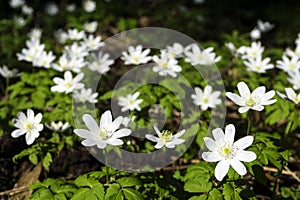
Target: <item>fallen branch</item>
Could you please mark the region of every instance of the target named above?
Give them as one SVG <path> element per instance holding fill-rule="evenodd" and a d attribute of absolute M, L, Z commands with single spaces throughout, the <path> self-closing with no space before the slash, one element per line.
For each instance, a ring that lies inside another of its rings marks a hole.
<path fill-rule="evenodd" d="M 21 192 L 28 191 L 29 189 L 28 190 L 29 185 L 24 185 L 26 186 L 20 186 L 20 187 L 5 191 L 1 192 L 0 191 L 0 196 L 8 195 L 11 196 Z"/>

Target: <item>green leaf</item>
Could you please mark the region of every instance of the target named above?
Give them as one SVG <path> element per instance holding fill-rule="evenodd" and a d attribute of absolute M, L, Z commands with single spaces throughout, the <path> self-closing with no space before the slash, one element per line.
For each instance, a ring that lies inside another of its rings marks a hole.
<path fill-rule="evenodd" d="M 220 191 L 217 189 L 215 188 L 209 192 L 208 200 L 211 200 L 222 199 L 222 195 Z"/>
<path fill-rule="evenodd" d="M 79 187 L 83 187 L 86 186 L 91 188 L 95 185 L 100 183 L 96 180 L 91 178 L 88 179 L 86 174 L 85 174 L 81 176 L 79 176 L 79 177 L 75 179 L 74 183 Z"/>
<path fill-rule="evenodd" d="M 255 180 L 256 180 L 263 185 L 267 185 L 267 179 L 265 175 L 265 173 L 262 167 L 258 165 L 253 165 L 252 168 L 254 174 Z"/>
<path fill-rule="evenodd" d="M 205 179 L 191 179 L 187 181 L 184 186 L 184 189 L 189 192 L 195 193 L 202 192 L 206 192 L 210 191 L 212 187 L 212 183 L 211 182 L 207 182 L 207 180 Z"/>
<path fill-rule="evenodd" d="M 49 171 L 50 164 L 52 163 L 52 156 L 48 151 L 46 155 L 43 159 L 42 162 L 42 164 L 43 166 L 46 171 Z"/>
<path fill-rule="evenodd" d="M 123 191 L 124 194 L 127 199 L 134 200 L 142 200 L 143 198 L 142 194 L 136 190 L 135 190 L 131 188 L 124 188 Z"/>
<path fill-rule="evenodd" d="M 44 188 L 41 188 L 35 192 L 34 193 L 29 199 L 32 200 L 38 200 L 45 199 L 50 200 L 54 199 L 54 196 L 52 192 L 48 189 Z"/>
<path fill-rule="evenodd" d="M 205 195 L 195 196 L 192 197 L 188 199 L 190 200 L 207 200 L 207 195 L 203 194 Z"/>
<path fill-rule="evenodd" d="M 122 193 L 120 185 L 116 183 L 110 185 L 106 192 L 105 199 L 106 200 L 123 200 L 124 198 L 123 193 Z"/>
<path fill-rule="evenodd" d="M 125 177 L 121 178 L 116 181 L 118 183 L 123 187 L 127 187 L 136 186 L 141 184 L 140 181 L 136 178 L 132 176 L 130 177 Z"/>
<path fill-rule="evenodd" d="M 238 193 L 233 187 L 231 183 L 226 183 L 224 186 L 223 191 L 222 195 L 223 194 L 225 200 L 242 200 Z"/>
<path fill-rule="evenodd" d="M 91 195 L 90 189 L 88 188 L 80 188 L 82 189 L 77 190 L 72 197 L 71 200 L 89 200 L 89 198 Z"/>
<path fill-rule="evenodd" d="M 38 158 L 36 154 L 30 154 L 29 156 L 29 160 L 33 163 L 31 164 L 37 165 L 38 161 Z"/>

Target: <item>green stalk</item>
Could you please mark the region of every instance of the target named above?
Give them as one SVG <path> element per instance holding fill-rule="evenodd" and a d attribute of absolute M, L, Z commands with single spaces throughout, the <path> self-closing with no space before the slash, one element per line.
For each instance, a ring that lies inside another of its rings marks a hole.
<path fill-rule="evenodd" d="M 109 185 L 109 175 L 108 160 L 107 149 L 105 148 L 104 150 L 105 154 L 105 158 L 106 172 L 106 185 Z"/>
<path fill-rule="evenodd" d="M 247 120 L 248 124 L 247 122 L 247 135 L 251 134 L 250 133 L 251 127 L 251 120 L 252 118 L 251 111 L 248 112 Z"/>
<path fill-rule="evenodd" d="M 6 77 L 6 84 L 5 93 L 5 97 L 3 98 L 8 99 L 8 91 L 9 83 L 9 79 L 10 78 Z"/>

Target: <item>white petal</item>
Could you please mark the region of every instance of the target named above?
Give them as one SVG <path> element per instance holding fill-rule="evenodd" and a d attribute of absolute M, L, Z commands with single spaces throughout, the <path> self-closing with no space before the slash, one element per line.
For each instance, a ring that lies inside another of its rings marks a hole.
<path fill-rule="evenodd" d="M 17 116 L 19 120 L 24 121 L 26 121 L 27 117 L 26 116 L 23 112 L 18 112 Z"/>
<path fill-rule="evenodd" d="M 146 134 L 145 137 L 149 140 L 153 142 L 158 142 L 159 140 L 160 139 L 150 134 Z"/>
<path fill-rule="evenodd" d="M 241 96 L 246 96 L 250 95 L 250 91 L 249 88 L 245 82 L 239 82 L 237 85 L 238 90 Z"/>
<path fill-rule="evenodd" d="M 212 129 L 212 133 L 214 138 L 216 142 L 216 143 L 220 144 L 224 143 L 225 136 L 223 130 L 221 128 L 217 128 L 213 130 Z"/>
<path fill-rule="evenodd" d="M 207 148 L 212 151 L 215 151 L 217 146 L 216 145 L 215 141 L 209 137 L 204 137 L 203 139 Z"/>
<path fill-rule="evenodd" d="M 109 127 L 109 126 L 112 122 L 112 116 L 110 111 L 109 110 L 107 111 L 106 112 L 102 114 L 100 122 L 100 128 L 104 128 L 107 127 L 105 128 Z"/>
<path fill-rule="evenodd" d="M 122 145 L 124 142 L 120 139 L 115 138 L 111 138 L 107 140 L 107 143 L 114 146 Z"/>
<path fill-rule="evenodd" d="M 82 138 L 90 138 L 92 136 L 90 132 L 88 130 L 82 129 L 75 129 L 74 132 L 75 134 Z"/>
<path fill-rule="evenodd" d="M 185 132 L 185 129 L 182 130 L 176 134 L 175 133 L 174 138 L 178 138 L 182 136 Z"/>
<path fill-rule="evenodd" d="M 206 95 L 210 95 L 212 91 L 212 86 L 208 85 L 204 88 L 204 94 Z"/>
<path fill-rule="evenodd" d="M 202 159 L 208 162 L 217 162 L 223 159 L 222 158 L 217 152 L 203 152 L 201 156 L 202 156 Z"/>
<path fill-rule="evenodd" d="M 93 146 L 97 144 L 98 143 L 94 140 L 89 138 L 81 142 L 82 145 L 87 146 Z"/>
<path fill-rule="evenodd" d="M 239 96 L 236 94 L 230 92 L 226 92 L 226 93 L 225 95 L 232 101 L 236 104 L 240 106 L 243 106 L 244 104 L 243 99 Z"/>
<path fill-rule="evenodd" d="M 246 136 L 242 138 L 241 138 L 234 143 L 234 144 L 238 149 L 242 150 L 248 147 L 253 143 L 254 137 L 252 136 Z"/>
<path fill-rule="evenodd" d="M 26 130 L 18 129 L 16 130 L 14 130 L 11 134 L 12 137 L 15 138 L 19 137 L 20 136 L 25 134 L 26 132 Z"/>
<path fill-rule="evenodd" d="M 265 94 L 266 89 L 265 86 L 261 86 L 257 88 L 252 92 L 252 95 L 256 96 L 255 95 L 261 96 L 259 95 Z"/>
<path fill-rule="evenodd" d="M 171 143 L 175 145 L 178 145 L 183 143 L 186 141 L 183 139 L 174 139 L 173 141 L 169 142 L 166 143 Z"/>
<path fill-rule="evenodd" d="M 275 99 L 271 100 L 265 101 L 260 104 L 264 105 L 270 105 L 275 103 L 276 101 L 277 103 L 277 99 Z"/>
<path fill-rule="evenodd" d="M 32 109 L 27 109 L 27 117 L 31 123 L 32 122 L 34 121 L 34 113 Z"/>
<path fill-rule="evenodd" d="M 34 121 L 35 123 L 39 124 L 41 122 L 42 118 L 42 115 L 43 114 L 39 113 L 35 116 Z"/>
<path fill-rule="evenodd" d="M 250 162 L 254 161 L 257 157 L 255 153 L 251 151 L 246 151 L 242 150 L 238 152 L 235 158 L 238 160 L 246 162 Z"/>
<path fill-rule="evenodd" d="M 247 171 L 243 163 L 238 160 L 232 160 L 231 159 L 230 164 L 232 167 L 238 174 L 243 176 L 244 175 L 248 172 Z"/>
<path fill-rule="evenodd" d="M 155 131 L 158 135 L 161 134 L 160 130 L 158 130 L 158 129 L 155 125 L 154 128 Z"/>
<path fill-rule="evenodd" d="M 121 129 L 117 131 L 113 134 L 113 138 L 119 138 L 127 136 L 131 134 L 131 130 L 126 128 L 122 128 L 124 129 Z"/>
<path fill-rule="evenodd" d="M 291 88 L 285 88 L 286 93 L 289 98 L 295 96 L 296 96 L 296 95 L 295 91 Z"/>
<path fill-rule="evenodd" d="M 96 144 L 98 148 L 102 149 L 106 148 L 107 145 L 108 144 L 102 141 L 98 141 L 97 144 Z M 92 144 L 92 146 L 93 146 L 93 145 Z"/>
<path fill-rule="evenodd" d="M 84 122 L 87 127 L 91 132 L 96 133 L 99 131 L 99 128 L 96 122 L 93 117 L 89 114 L 84 114 L 82 118 Z"/>
<path fill-rule="evenodd" d="M 266 93 L 261 96 L 262 100 L 262 101 L 266 101 L 270 99 L 275 96 L 275 92 L 276 91 L 272 90 Z"/>
<path fill-rule="evenodd" d="M 34 136 L 37 134 L 31 133 L 27 133 L 25 136 L 26 141 L 27 145 L 31 145 L 34 141 L 36 137 Z"/>
<path fill-rule="evenodd" d="M 257 105 L 252 107 L 253 110 L 261 111 L 265 108 L 261 105 Z"/>
<path fill-rule="evenodd" d="M 225 177 L 228 172 L 230 165 L 230 163 L 226 160 L 222 160 L 216 165 L 215 172 L 215 176 L 218 181 L 222 181 L 224 177 Z"/>
<path fill-rule="evenodd" d="M 282 93 L 281 93 L 278 91 L 276 91 L 277 95 L 281 97 L 282 99 L 286 99 L 288 97 Z"/>
<path fill-rule="evenodd" d="M 132 99 L 135 100 L 137 99 L 140 94 L 140 92 L 136 92 L 132 95 Z"/>
<path fill-rule="evenodd" d="M 235 132 L 235 126 L 232 124 L 230 124 L 226 126 L 225 129 L 225 141 L 230 142 L 228 143 L 233 144 L 234 140 Z"/>
<path fill-rule="evenodd" d="M 162 148 L 165 144 L 165 143 L 161 141 L 157 141 L 159 142 L 154 146 L 157 150 L 158 149 Z"/>
<path fill-rule="evenodd" d="M 251 107 L 246 106 L 244 107 L 240 107 L 238 110 L 239 113 L 243 113 L 247 112 L 250 108 Z"/>
<path fill-rule="evenodd" d="M 108 127 L 108 131 L 109 130 L 113 132 L 118 129 L 123 121 L 123 117 L 121 116 L 117 117 Z"/>

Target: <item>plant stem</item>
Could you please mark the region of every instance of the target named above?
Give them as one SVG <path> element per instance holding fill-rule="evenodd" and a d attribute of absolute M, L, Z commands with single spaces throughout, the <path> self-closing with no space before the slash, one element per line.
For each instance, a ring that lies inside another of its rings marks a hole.
<path fill-rule="evenodd" d="M 247 123 L 248 121 L 247 126 L 247 135 L 251 134 L 250 133 L 251 127 L 251 119 L 252 119 L 251 115 L 251 111 L 249 111 L 247 118 Z"/>
<path fill-rule="evenodd" d="M 9 83 L 9 79 L 10 78 L 6 77 L 6 82 L 5 95 L 5 99 L 8 99 L 8 91 Z"/>
<path fill-rule="evenodd" d="M 105 159 L 106 171 L 106 185 L 109 185 L 109 175 L 108 160 L 107 150 L 105 147 L 104 151 L 105 155 Z"/>

